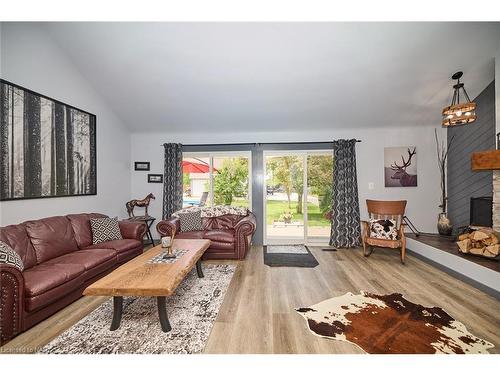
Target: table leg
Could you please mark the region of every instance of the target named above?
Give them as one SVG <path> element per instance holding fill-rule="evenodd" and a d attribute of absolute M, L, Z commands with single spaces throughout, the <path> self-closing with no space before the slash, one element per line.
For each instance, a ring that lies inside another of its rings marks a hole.
<path fill-rule="evenodd" d="M 169 332 L 171 329 L 166 309 L 166 297 L 162 296 L 158 297 L 157 296 L 157 301 L 159 317 L 160 322 L 161 326 L 163 332 Z"/>
<path fill-rule="evenodd" d="M 153 237 L 151 233 L 150 228 L 153 223 L 152 221 L 150 225 L 147 225 L 148 238 L 151 242 L 151 245 L 155 245 Z"/>
<path fill-rule="evenodd" d="M 114 296 L 113 299 L 113 319 L 111 325 L 110 330 L 113 331 L 119 328 L 122 316 L 123 306 L 123 297 L 119 296 Z"/>
<path fill-rule="evenodd" d="M 201 260 L 198 260 L 196 263 L 196 267 L 198 276 L 199 278 L 203 278 L 204 276 L 201 263 Z"/>

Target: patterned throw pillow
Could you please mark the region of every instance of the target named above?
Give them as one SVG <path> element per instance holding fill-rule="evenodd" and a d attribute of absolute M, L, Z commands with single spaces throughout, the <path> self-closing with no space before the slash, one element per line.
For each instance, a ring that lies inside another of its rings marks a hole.
<path fill-rule="evenodd" d="M 96 244 L 108 241 L 115 240 L 119 240 L 123 239 L 120 230 L 117 217 L 113 218 L 91 218 L 90 221 L 93 239 L 93 244 Z"/>
<path fill-rule="evenodd" d="M 396 221 L 388 219 L 370 219 L 370 237 L 380 239 L 397 240 L 397 234 Z"/>
<path fill-rule="evenodd" d="M 197 211 L 187 212 L 179 214 L 180 222 L 180 231 L 183 232 L 198 231 L 203 229 L 202 225 L 201 212 L 200 210 Z"/>
<path fill-rule="evenodd" d="M 18 253 L 14 250 L 7 244 L 1 241 L 0 242 L 0 263 L 1 263 L 13 266 L 19 270 L 19 271 L 23 271 L 24 269 L 24 265 L 22 260 Z"/>

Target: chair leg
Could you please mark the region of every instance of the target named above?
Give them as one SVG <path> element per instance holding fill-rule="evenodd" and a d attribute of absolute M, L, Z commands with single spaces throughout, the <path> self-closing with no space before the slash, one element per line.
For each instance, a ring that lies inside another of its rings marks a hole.
<path fill-rule="evenodd" d="M 368 257 L 372 254 L 373 250 L 373 247 L 371 246 L 367 246 L 368 250 L 367 252 L 366 249 L 367 251 L 366 246 L 363 251 L 363 255 L 366 257 Z"/>
<path fill-rule="evenodd" d="M 406 250 L 405 246 L 402 246 L 401 249 L 401 263 L 404 264 L 405 264 L 405 260 Z"/>

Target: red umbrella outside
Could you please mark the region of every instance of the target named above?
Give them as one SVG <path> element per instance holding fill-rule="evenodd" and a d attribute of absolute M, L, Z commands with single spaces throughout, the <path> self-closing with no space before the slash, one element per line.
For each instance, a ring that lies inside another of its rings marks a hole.
<path fill-rule="evenodd" d="M 183 169 L 183 173 L 209 173 L 210 169 L 209 165 L 204 163 L 198 163 L 187 161 L 183 161 L 182 164 Z M 213 170 L 215 172 L 217 171 L 214 167 Z"/>

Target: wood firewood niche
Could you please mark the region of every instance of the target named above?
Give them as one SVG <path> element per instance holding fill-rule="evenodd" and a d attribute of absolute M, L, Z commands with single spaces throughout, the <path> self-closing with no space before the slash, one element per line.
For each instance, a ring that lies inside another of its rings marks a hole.
<path fill-rule="evenodd" d="M 460 252 L 463 253 L 472 254 L 482 256 L 489 258 L 494 258 L 498 256 L 500 252 L 500 233 L 494 231 L 490 228 L 480 228 L 482 229 L 475 230 L 470 233 L 459 235 L 457 244 Z"/>

